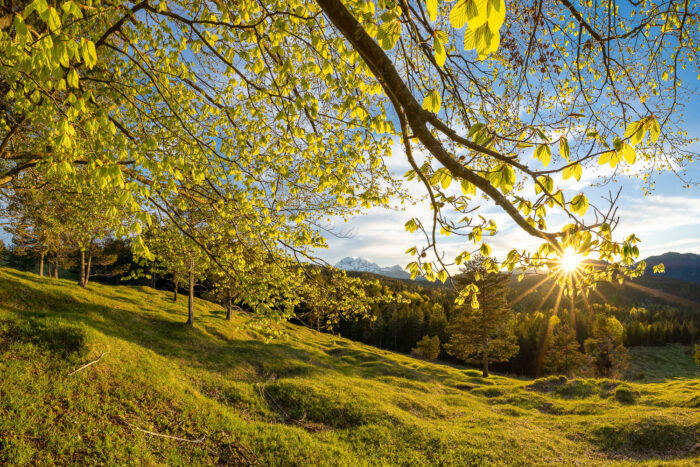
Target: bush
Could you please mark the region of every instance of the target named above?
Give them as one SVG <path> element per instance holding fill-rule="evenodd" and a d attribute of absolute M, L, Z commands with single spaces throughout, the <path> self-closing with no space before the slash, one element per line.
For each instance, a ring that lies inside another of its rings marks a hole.
<path fill-rule="evenodd" d="M 542 392 L 550 392 L 561 386 L 566 384 L 568 381 L 567 377 L 562 375 L 558 376 L 557 375 L 553 375 L 542 378 L 537 379 L 531 384 L 526 389 Z"/>
<path fill-rule="evenodd" d="M 631 404 L 635 402 L 639 397 L 639 393 L 628 386 L 624 385 L 620 385 L 616 390 L 614 396 L 617 401 L 624 404 Z"/>

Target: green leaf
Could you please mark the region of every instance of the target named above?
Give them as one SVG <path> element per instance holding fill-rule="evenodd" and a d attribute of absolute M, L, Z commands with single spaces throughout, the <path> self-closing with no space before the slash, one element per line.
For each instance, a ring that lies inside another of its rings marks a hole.
<path fill-rule="evenodd" d="M 31 13 L 35 11 L 39 14 L 43 13 L 47 10 L 48 6 L 46 0 L 35 0 L 26 7 L 23 14 L 24 18 L 28 18 Z"/>
<path fill-rule="evenodd" d="M 450 12 L 449 18 L 451 24 L 455 29 L 459 29 L 463 27 L 466 23 L 467 19 L 467 5 L 473 0 L 459 0 L 453 7 Z"/>
<path fill-rule="evenodd" d="M 414 219 L 411 219 L 405 223 L 405 228 L 408 232 L 413 233 L 417 230 L 418 226 Z"/>
<path fill-rule="evenodd" d="M 446 60 L 446 50 L 443 44 L 436 34 L 434 38 L 433 43 L 435 58 L 436 62 L 438 66 L 443 67 Z"/>
<path fill-rule="evenodd" d="M 463 194 L 468 196 L 471 195 L 475 195 L 476 193 L 476 186 L 466 180 L 462 179 L 464 180 L 461 180 L 461 187 Z"/>
<path fill-rule="evenodd" d="M 536 178 L 539 183 L 535 185 L 536 195 L 543 191 L 543 187 L 548 193 L 551 193 L 553 189 L 553 181 L 551 177 L 547 176 L 540 176 Z"/>
<path fill-rule="evenodd" d="M 534 158 L 540 160 L 544 167 L 547 167 L 551 160 L 551 150 L 549 146 L 545 144 L 542 144 L 537 147 L 534 153 Z"/>
<path fill-rule="evenodd" d="M 391 15 L 390 19 L 381 24 L 377 34 L 377 38 L 382 48 L 386 50 L 392 50 L 401 36 L 401 30 L 402 26 L 401 23 L 395 15 Z"/>
<path fill-rule="evenodd" d="M 431 21 L 436 21 L 437 15 L 438 5 L 438 1 L 436 0 L 427 0 L 426 5 L 428 15 Z"/>
<path fill-rule="evenodd" d="M 648 118 L 648 127 L 650 134 L 650 138 L 655 144 L 659 138 L 660 134 L 660 127 L 658 122 L 656 118 L 652 116 Z"/>
<path fill-rule="evenodd" d="M 68 73 L 67 76 L 67 84 L 73 88 L 78 88 L 79 84 L 79 78 L 78 74 L 75 69 L 71 68 Z"/>
<path fill-rule="evenodd" d="M 61 22 L 60 17 L 57 10 L 53 7 L 49 7 L 49 14 L 47 23 L 49 28 L 52 32 L 56 32 L 61 26 Z"/>
<path fill-rule="evenodd" d="M 566 167 L 563 171 L 563 179 L 566 180 L 573 176 L 579 182 L 582 174 L 582 166 L 578 163 Z"/>
<path fill-rule="evenodd" d="M 632 146 L 624 143 L 621 150 L 621 153 L 625 160 L 626 161 L 630 164 L 634 164 L 636 161 L 636 152 Z"/>
<path fill-rule="evenodd" d="M 589 205 L 587 198 L 581 193 L 575 196 L 572 199 L 570 203 L 571 209 L 573 212 L 581 216 L 582 216 L 587 212 Z"/>
<path fill-rule="evenodd" d="M 489 256 L 491 253 L 491 248 L 488 244 L 484 243 L 483 243 L 480 248 L 480 253 L 484 256 Z"/>
<path fill-rule="evenodd" d="M 568 142 L 566 138 L 562 137 L 559 142 L 560 155 L 567 161 L 571 160 L 570 159 L 570 150 Z"/>
<path fill-rule="evenodd" d="M 424 99 L 422 104 L 424 109 L 425 109 L 436 114 L 439 112 L 441 105 L 441 99 L 438 92 L 435 88 L 427 94 Z"/>
<path fill-rule="evenodd" d="M 639 121 L 635 122 L 631 122 L 627 127 L 625 133 L 625 138 L 629 138 L 632 145 L 635 145 L 642 141 L 646 133 L 646 129 L 643 121 Z"/>
<path fill-rule="evenodd" d="M 97 56 L 95 46 L 93 42 L 88 40 L 82 40 L 81 43 L 83 59 L 88 68 L 92 69 L 97 62 Z"/>
<path fill-rule="evenodd" d="M 474 123 L 469 129 L 468 135 L 470 138 L 480 131 L 485 128 L 486 125 L 483 123 Z"/>
<path fill-rule="evenodd" d="M 489 179 L 494 186 L 502 189 L 505 194 L 511 191 L 516 181 L 516 176 L 514 171 L 511 166 L 506 164 L 502 164 L 495 170 L 489 175 Z"/>

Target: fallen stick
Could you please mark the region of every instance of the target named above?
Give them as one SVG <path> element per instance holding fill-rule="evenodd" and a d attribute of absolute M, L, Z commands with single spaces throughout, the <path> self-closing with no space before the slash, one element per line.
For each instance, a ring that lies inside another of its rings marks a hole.
<path fill-rule="evenodd" d="M 181 441 L 187 442 L 195 444 L 200 444 L 205 440 L 205 436 L 199 439 L 193 440 L 162 434 L 157 433 L 147 430 L 143 429 L 135 425 L 128 423 L 131 427 L 137 430 L 150 435 Z"/>
<path fill-rule="evenodd" d="M 88 363 L 73 371 L 68 374 L 68 376 L 70 376 L 94 364 L 98 362 L 107 352 L 103 352 L 98 358 Z"/>

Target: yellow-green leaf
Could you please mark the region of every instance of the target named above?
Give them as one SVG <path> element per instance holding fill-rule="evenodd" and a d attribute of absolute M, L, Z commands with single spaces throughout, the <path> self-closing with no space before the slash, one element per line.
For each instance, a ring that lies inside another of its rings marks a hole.
<path fill-rule="evenodd" d="M 560 155 L 567 161 L 569 161 L 570 157 L 570 150 L 568 142 L 566 138 L 562 137 L 559 142 Z"/>
<path fill-rule="evenodd" d="M 535 151 L 534 156 L 536 159 L 540 160 L 544 167 L 548 166 L 551 160 L 551 150 L 549 146 L 545 144 L 542 144 L 537 147 Z"/>
<path fill-rule="evenodd" d="M 427 0 L 426 5 L 428 15 L 431 21 L 435 21 L 437 17 L 438 4 L 438 0 Z"/>
<path fill-rule="evenodd" d="M 582 216 L 588 211 L 589 203 L 587 199 L 582 193 L 575 196 L 572 199 L 570 203 L 571 210 L 578 215 Z"/>
<path fill-rule="evenodd" d="M 439 112 L 441 105 L 441 99 L 438 91 L 435 89 L 428 93 L 425 97 L 423 101 L 423 108 L 429 111 L 437 114 Z"/>

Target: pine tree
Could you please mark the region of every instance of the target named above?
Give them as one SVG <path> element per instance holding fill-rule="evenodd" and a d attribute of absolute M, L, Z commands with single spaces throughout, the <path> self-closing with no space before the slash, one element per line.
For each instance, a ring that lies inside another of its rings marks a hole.
<path fill-rule="evenodd" d="M 465 287 L 471 283 L 478 287 L 477 295 L 479 307 L 475 308 L 468 303 L 459 307 L 448 327 L 449 340 L 445 347 L 448 353 L 468 363 L 481 363 L 484 378 L 489 375 L 489 363 L 509 360 L 519 349 L 514 332 L 514 314 L 508 306 L 506 296 L 509 284 L 509 276 L 505 274 L 488 272 L 482 264 L 482 258 L 476 258 L 466 264 L 461 275 L 457 279 L 458 286 Z"/>
<path fill-rule="evenodd" d="M 571 376 L 577 373 L 586 363 L 586 357 L 580 350 L 581 346 L 576 337 L 575 329 L 568 322 L 562 322 L 557 326 L 546 354 L 544 365 L 548 373 Z"/>
<path fill-rule="evenodd" d="M 428 335 L 424 335 L 422 339 L 416 343 L 416 347 L 411 350 L 411 354 L 416 357 L 429 361 L 433 361 L 439 356 L 440 350 L 440 340 L 438 336 L 431 337 Z"/>

